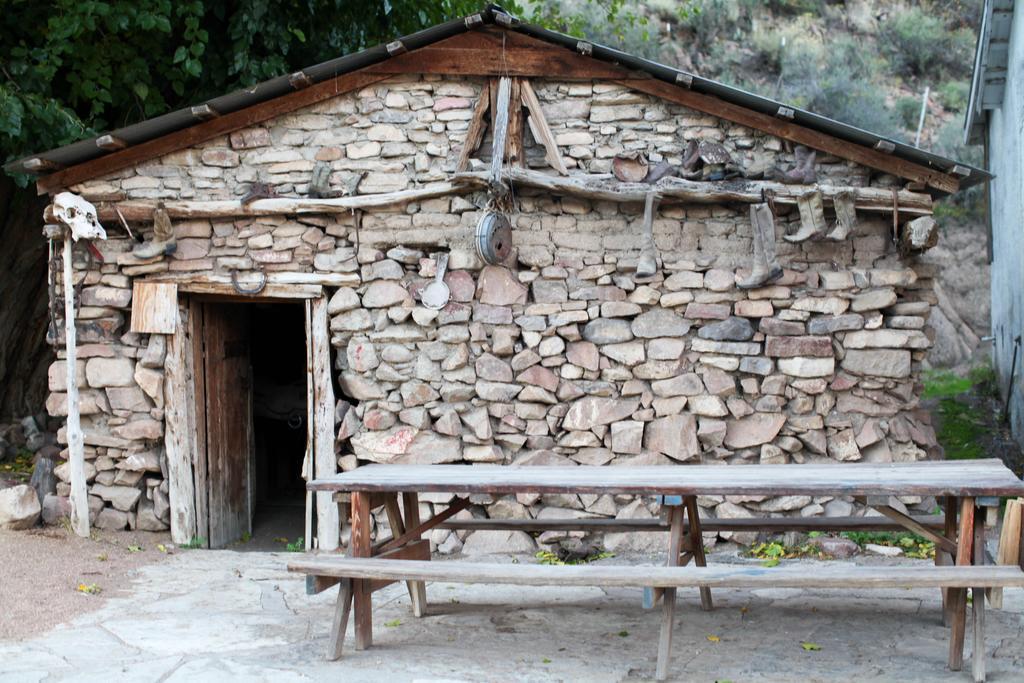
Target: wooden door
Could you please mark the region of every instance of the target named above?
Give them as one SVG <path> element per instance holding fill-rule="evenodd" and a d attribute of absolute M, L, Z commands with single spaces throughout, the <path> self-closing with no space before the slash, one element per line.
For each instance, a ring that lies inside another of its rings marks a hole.
<path fill-rule="evenodd" d="M 210 548 L 222 547 L 251 532 L 252 506 L 251 466 L 253 435 L 252 412 L 252 377 L 250 361 L 248 311 L 246 305 L 205 303 L 203 307 L 203 370 L 205 389 L 205 412 L 209 532 Z"/>

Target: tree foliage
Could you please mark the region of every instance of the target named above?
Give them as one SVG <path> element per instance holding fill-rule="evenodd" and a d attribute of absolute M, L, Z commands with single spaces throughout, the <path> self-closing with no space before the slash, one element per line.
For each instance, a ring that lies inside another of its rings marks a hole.
<path fill-rule="evenodd" d="M 243 2 L 220 2 L 213 0 L 0 0 L 0 155 L 4 160 L 59 146 L 298 69 L 406 35 L 444 21 L 481 10 L 481 0 L 247 0 Z M 512 13 L 572 31 L 580 22 L 539 2 L 525 8 L 509 1 L 503 4 Z M 623 12 L 624 0 L 586 0 L 584 12 L 599 11 L 613 23 Z"/>

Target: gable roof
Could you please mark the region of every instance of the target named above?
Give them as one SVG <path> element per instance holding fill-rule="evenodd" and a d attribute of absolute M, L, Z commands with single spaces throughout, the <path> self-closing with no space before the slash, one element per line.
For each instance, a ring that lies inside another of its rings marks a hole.
<path fill-rule="evenodd" d="M 104 135 L 7 163 L 6 171 L 42 174 L 36 185 L 40 193 L 51 192 L 168 153 L 402 73 L 448 73 L 608 79 L 649 94 L 923 184 L 935 195 L 946 195 L 991 178 L 986 171 L 817 114 L 611 48 L 524 23 L 492 3 L 477 14 L 444 23 L 353 54 L 318 64 L 208 101 L 133 124 Z"/>
<path fill-rule="evenodd" d="M 976 47 L 973 72 L 964 130 L 965 142 L 969 144 L 981 144 L 984 140 L 984 132 L 990 110 L 999 108 L 1002 104 L 1008 73 L 1010 36 L 1012 31 L 1014 6 L 1013 0 L 985 0 Z"/>

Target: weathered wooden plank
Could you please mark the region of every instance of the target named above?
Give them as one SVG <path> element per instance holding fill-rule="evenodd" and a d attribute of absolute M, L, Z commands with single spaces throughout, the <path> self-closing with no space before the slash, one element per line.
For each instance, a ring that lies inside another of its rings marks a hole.
<path fill-rule="evenodd" d="M 164 415 L 167 426 L 164 436 L 168 475 L 171 537 L 173 542 L 180 545 L 189 543 L 197 536 L 194 479 L 192 461 L 194 429 L 190 428 L 189 413 L 189 388 L 191 381 L 186 372 L 186 348 L 189 343 L 176 301 L 174 311 L 177 332 L 168 337 L 167 342 L 164 389 L 165 397 Z"/>
<path fill-rule="evenodd" d="M 188 381 L 188 427 L 194 434 L 193 470 L 195 481 L 197 539 L 203 539 L 202 546 L 209 547 L 209 465 L 207 456 L 206 386 L 203 349 L 204 327 L 204 307 L 202 303 L 193 300 L 188 303 L 188 345 L 186 349 L 185 368 Z"/>
<path fill-rule="evenodd" d="M 418 497 L 416 493 L 402 493 L 402 506 L 404 510 L 404 529 L 418 528 L 421 524 Z M 421 581 L 410 582 L 410 592 L 412 601 L 414 616 L 423 617 L 426 612 L 426 594 L 425 583 Z M 430 559 L 428 543 L 428 553 L 426 559 Z"/>
<path fill-rule="evenodd" d="M 934 461 L 914 463 L 798 465 L 746 465 L 726 466 L 708 465 L 656 466 L 633 468 L 572 466 L 514 467 L 487 465 L 367 465 L 328 479 L 318 479 L 308 485 L 313 490 L 366 491 L 376 490 L 465 493 L 605 493 L 701 495 L 707 494 L 730 495 L 936 495 L 1019 495 L 1024 492 L 1024 484 L 998 459 L 968 461 Z"/>
<path fill-rule="evenodd" d="M 506 152 L 506 139 L 508 134 L 509 118 L 509 106 L 511 94 L 511 78 L 503 77 L 499 79 L 494 110 L 495 118 L 492 141 L 492 156 L 488 180 L 490 187 L 495 187 L 500 183 Z"/>
<path fill-rule="evenodd" d="M 376 559 L 399 560 L 405 561 L 410 560 L 429 561 L 431 556 L 430 549 L 430 544 L 428 540 L 420 540 L 411 542 L 382 554 L 373 556 Z M 385 579 L 366 580 L 365 587 L 371 592 L 375 592 L 395 582 L 395 580 Z M 410 592 L 413 584 L 421 584 L 422 582 L 408 580 Z"/>
<path fill-rule="evenodd" d="M 673 177 L 665 177 L 653 184 L 620 182 L 608 174 L 578 174 L 562 177 L 535 170 L 512 168 L 504 170 L 502 179 L 513 184 L 539 189 L 558 195 L 579 197 L 592 200 L 625 203 L 642 203 L 653 188 L 658 192 L 660 203 L 761 203 L 765 192 L 774 192 L 776 204 L 796 205 L 799 196 L 811 190 L 812 186 L 783 184 L 778 182 L 740 179 L 717 181 L 696 181 Z M 851 192 L 858 210 L 892 213 L 892 191 L 886 188 L 820 185 L 812 188 L 821 192 L 826 201 L 833 201 L 836 195 Z M 928 194 L 899 190 L 900 213 L 908 215 L 928 215 L 932 213 L 933 201 Z M 489 183 L 489 175 L 479 171 L 467 171 L 454 174 L 454 182 L 482 187 Z"/>
<path fill-rule="evenodd" d="M 1021 550 L 1022 530 L 1022 520 L 1024 509 L 1024 499 L 1008 500 L 1003 516 L 1003 524 L 1000 534 L 996 560 L 996 564 L 1003 565 L 1017 565 Z M 995 609 L 1002 609 L 1003 598 L 1002 589 L 992 589 L 989 593 L 989 603 Z"/>
<path fill-rule="evenodd" d="M 333 615 L 327 655 L 328 661 L 335 661 L 342 656 L 343 645 L 353 599 L 352 580 L 344 579 L 339 589 L 339 593 Z"/>
<path fill-rule="evenodd" d="M 204 295 L 212 299 L 227 300 L 237 303 L 246 302 L 264 301 L 269 299 L 292 300 L 309 300 L 322 297 L 324 291 L 320 285 L 282 284 L 267 284 L 260 292 L 246 295 L 240 295 L 230 282 L 217 282 L 206 279 L 210 277 L 204 274 L 198 276 L 205 279 L 196 282 L 188 282 L 174 283 L 181 293 Z"/>
<path fill-rule="evenodd" d="M 163 283 L 134 280 L 133 287 L 130 330 L 135 333 L 150 334 L 154 333 L 171 335 L 175 334 L 178 315 L 177 284 L 172 283 Z"/>
<path fill-rule="evenodd" d="M 905 514 L 888 505 L 873 505 L 874 509 L 905 528 L 930 540 L 936 544 L 937 548 L 951 553 L 956 553 L 956 544 L 944 536 L 924 526 L 917 523 L 912 517 Z"/>
<path fill-rule="evenodd" d="M 853 143 L 807 128 L 788 120 L 765 114 L 730 103 L 713 96 L 703 94 L 654 79 L 627 79 L 616 81 L 622 86 L 668 100 L 710 115 L 763 131 L 775 136 L 913 181 L 922 182 L 945 193 L 956 193 L 960 184 L 955 176 L 864 146 Z"/>
<path fill-rule="evenodd" d="M 325 80 L 308 88 L 290 93 L 189 127 L 68 168 L 40 178 L 36 183 L 39 194 L 52 193 L 92 178 L 110 173 L 177 150 L 183 149 L 228 133 L 366 86 L 384 80 L 387 76 L 356 71 Z"/>
<path fill-rule="evenodd" d="M 374 552 L 378 554 L 403 546 L 413 540 L 418 539 L 427 531 L 469 506 L 469 501 L 466 497 L 452 501 L 444 511 L 436 514 L 430 519 L 409 528 L 404 534 L 385 541 L 374 547 Z"/>
<path fill-rule="evenodd" d="M 558 518 L 540 519 L 457 519 L 444 522 L 437 528 L 475 530 L 519 530 L 529 532 L 540 532 L 550 530 L 605 532 L 665 532 L 669 528 L 662 519 Z M 881 516 L 864 517 L 815 517 L 811 518 L 795 517 L 718 519 L 714 518 L 701 519 L 702 530 L 709 532 L 736 531 L 763 531 L 771 533 L 790 531 L 885 531 L 903 529 L 903 525 Z M 937 515 L 911 517 L 916 523 L 933 530 L 942 528 L 943 518 Z"/>
<path fill-rule="evenodd" d="M 992 586 L 1024 587 L 1024 571 L 1017 567 L 992 565 L 984 566 L 855 566 L 821 567 L 812 572 L 801 566 L 762 567 L 758 564 L 742 565 L 667 567 L 663 566 L 498 564 L 455 561 L 395 561 L 366 558 L 362 559 L 309 555 L 292 559 L 287 566 L 291 572 L 362 579 L 417 580 L 446 582 L 533 585 L 635 587 L 698 587 L 703 586 L 729 588 L 760 587 L 791 588 L 908 588 Z"/>
<path fill-rule="evenodd" d="M 286 197 L 258 199 L 243 205 L 240 200 L 173 200 L 164 202 L 164 208 L 172 218 L 237 218 L 254 216 L 347 214 L 356 209 L 382 209 L 431 198 L 469 192 L 473 189 L 469 186 L 445 181 L 410 190 L 330 198 Z M 96 207 L 100 220 L 117 220 L 117 209 L 130 221 L 151 221 L 157 202 L 134 200 L 114 204 L 102 202 Z"/>
<path fill-rule="evenodd" d="M 523 106 L 521 99 L 521 78 L 511 78 L 508 120 L 508 128 L 505 153 L 508 165 L 518 167 L 524 166 L 524 129 Z"/>
<path fill-rule="evenodd" d="M 363 69 L 370 74 L 406 74 L 413 73 L 430 74 L 541 77 L 555 79 L 615 79 L 628 78 L 641 80 L 644 76 L 610 63 L 580 56 L 564 48 L 537 41 L 536 45 L 509 50 L 496 50 L 491 47 L 456 47 L 451 42 L 441 41 L 433 45 L 406 53 Z M 457 41 L 457 36 L 446 41 Z"/>
<path fill-rule="evenodd" d="M 321 292 L 313 286 L 350 286 L 359 283 L 358 275 L 347 273 L 303 272 L 291 272 L 283 271 L 265 273 L 267 286 L 284 284 L 293 285 L 309 285 L 305 291 L 301 287 L 295 288 L 303 293 L 301 298 L 305 298 L 315 292 Z M 161 282 L 173 282 L 183 286 L 190 283 L 204 283 L 231 284 L 231 277 L 227 274 L 200 272 L 168 272 L 151 275 L 144 281 Z M 239 272 L 239 283 L 244 287 L 251 287 L 259 283 L 254 272 Z"/>
<path fill-rule="evenodd" d="M 314 440 L 313 458 L 315 477 L 333 476 L 337 471 L 337 459 L 334 452 L 335 442 L 335 398 L 332 374 L 328 302 L 326 296 L 311 300 L 311 317 L 310 338 L 312 353 L 312 376 L 315 400 L 314 409 L 309 418 L 313 426 Z M 338 549 L 340 531 L 338 511 L 330 492 L 317 492 L 317 537 L 319 549 L 327 551 Z"/>
<path fill-rule="evenodd" d="M 304 327 L 306 343 L 306 359 L 305 386 L 306 392 L 307 418 L 311 417 L 315 410 L 315 381 L 313 375 L 312 323 L 312 308 L 311 300 L 305 300 L 304 305 Z M 307 483 L 315 478 L 314 459 L 314 448 L 315 436 L 313 423 L 311 419 L 306 419 L 306 441 L 302 466 L 302 475 Z M 320 495 L 307 490 L 304 505 L 304 548 L 308 552 L 313 546 L 314 495 L 318 500 Z"/>

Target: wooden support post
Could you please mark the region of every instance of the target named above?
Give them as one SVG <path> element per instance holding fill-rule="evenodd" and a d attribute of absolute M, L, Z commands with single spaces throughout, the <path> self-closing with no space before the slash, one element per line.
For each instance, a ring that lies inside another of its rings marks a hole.
<path fill-rule="evenodd" d="M 351 520 L 352 526 L 350 546 L 351 557 L 370 557 L 370 518 L 369 499 L 366 493 L 353 491 L 351 501 Z M 355 616 L 355 649 L 362 650 L 369 648 L 372 644 L 372 596 L 366 580 L 353 580 L 353 597 Z"/>
<path fill-rule="evenodd" d="M 72 258 L 73 246 L 71 232 L 68 228 L 65 233 L 63 251 L 63 288 L 65 303 L 65 324 L 67 384 L 67 434 L 70 469 L 70 486 L 71 520 L 73 529 L 78 536 L 87 538 L 90 534 L 90 524 L 84 464 L 84 438 L 80 422 L 80 406 L 76 367 L 77 362 L 73 268 Z"/>
<path fill-rule="evenodd" d="M 525 167 L 523 136 L 524 130 L 523 107 L 521 97 L 521 78 L 512 78 L 510 86 L 508 121 L 508 128 L 506 142 L 506 157 L 509 164 L 520 167 Z"/>
<path fill-rule="evenodd" d="M 492 156 L 489 177 L 489 185 L 494 192 L 502 185 L 502 174 L 505 158 L 506 139 L 508 135 L 509 119 L 509 104 L 511 92 L 511 78 L 504 77 L 499 80 L 497 95 L 495 104 L 493 136 L 492 143 Z"/>
<path fill-rule="evenodd" d="M 414 492 L 403 493 L 403 504 L 405 516 L 405 525 L 407 529 L 415 529 L 421 526 L 419 511 L 418 494 Z M 427 603 L 424 581 L 411 581 L 409 584 L 414 616 L 421 617 L 425 615 Z M 414 542 L 422 539 L 422 533 L 411 537 L 410 542 Z"/>
<path fill-rule="evenodd" d="M 972 675 L 975 683 L 984 683 L 986 676 L 985 668 L 986 662 L 986 652 L 984 634 L 985 610 L 986 592 L 984 588 L 974 587 L 971 589 L 972 601 L 973 642 L 972 653 Z M 974 565 L 985 565 L 985 523 L 982 515 L 975 515 L 974 522 Z"/>
<path fill-rule="evenodd" d="M 690 547 L 696 566 L 707 567 L 706 558 L 703 543 L 702 534 L 696 497 L 692 496 L 686 496 L 685 501 L 690 543 Z M 703 611 L 711 611 L 713 607 L 711 589 L 705 586 L 700 588 L 701 603 Z"/>
<path fill-rule="evenodd" d="M 963 659 L 963 651 L 966 623 L 966 588 L 951 589 L 951 629 L 948 668 L 953 671 L 958 671 L 962 669 Z M 958 543 L 956 565 L 971 565 L 972 560 L 975 508 L 975 502 L 972 496 L 961 498 Z"/>
<path fill-rule="evenodd" d="M 353 601 L 353 579 L 341 579 L 339 587 L 339 592 L 333 616 L 327 654 L 327 660 L 332 661 L 339 659 L 342 655 L 343 644 Z"/>
<path fill-rule="evenodd" d="M 172 542 L 181 545 L 187 544 L 197 537 L 196 501 L 192 460 L 196 451 L 192 442 L 195 436 L 194 423 L 189 420 L 191 379 L 188 375 L 186 355 L 189 342 L 177 302 L 175 297 L 174 310 L 176 332 L 167 337 L 167 349 L 165 365 L 165 418 L 167 426 L 165 430 L 165 449 L 169 484 L 170 528 Z"/>
<path fill-rule="evenodd" d="M 955 542 L 957 525 L 957 499 L 951 496 L 946 496 L 944 500 L 944 524 L 943 537 Z M 941 588 L 943 607 L 942 622 L 944 626 L 951 627 L 951 602 L 950 598 L 951 590 L 947 588 Z M 954 556 L 937 546 L 934 560 L 936 567 L 954 564 Z"/>
<path fill-rule="evenodd" d="M 664 588 L 663 595 L 664 602 L 656 668 L 656 680 L 665 680 L 671 655 L 671 646 L 677 589 L 673 587 Z M 682 538 L 684 533 L 683 522 L 683 506 L 673 506 L 669 512 L 670 533 L 668 557 L 668 566 L 679 566 Z"/>
<path fill-rule="evenodd" d="M 314 406 L 307 418 L 312 422 L 314 474 L 316 478 L 330 477 L 337 473 L 337 459 L 334 452 L 335 440 L 335 402 L 331 367 L 328 304 L 326 296 L 310 301 L 311 310 L 309 343 L 311 347 Z M 320 550 L 330 551 L 339 548 L 340 525 L 336 506 L 332 501 L 330 492 L 317 492 L 316 496 L 317 542 Z"/>

